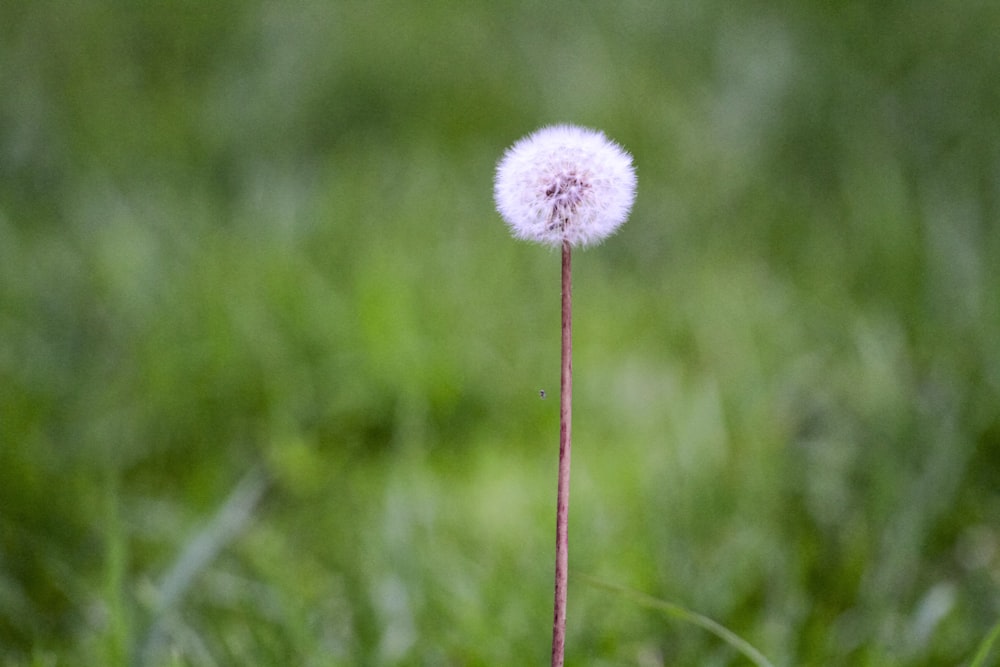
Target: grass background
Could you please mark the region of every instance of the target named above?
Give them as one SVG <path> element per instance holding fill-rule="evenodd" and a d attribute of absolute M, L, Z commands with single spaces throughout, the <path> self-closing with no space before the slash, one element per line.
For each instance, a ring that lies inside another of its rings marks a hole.
<path fill-rule="evenodd" d="M 601 128 L 633 153 L 640 181 L 634 214 L 617 236 L 574 261 L 576 373 L 568 664 L 738 666 L 746 661 L 712 636 L 590 584 L 573 571 L 695 609 L 745 637 L 778 665 L 966 665 L 1000 614 L 1000 241 L 999 6 L 986 1 L 560 2 L 64 2 L 15 0 L 0 7 L 0 663 L 12 665 L 545 665 L 549 651 L 558 418 L 558 255 L 511 240 L 492 205 L 492 168 L 506 146 L 544 123 L 569 122 Z"/>

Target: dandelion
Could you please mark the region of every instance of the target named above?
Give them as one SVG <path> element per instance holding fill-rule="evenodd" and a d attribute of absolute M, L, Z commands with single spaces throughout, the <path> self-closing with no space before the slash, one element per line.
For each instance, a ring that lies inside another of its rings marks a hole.
<path fill-rule="evenodd" d="M 572 353 L 571 247 L 597 244 L 616 231 L 626 220 L 635 198 L 636 179 L 630 155 L 599 131 L 568 125 L 558 125 L 541 129 L 519 141 L 506 151 L 497 166 L 494 193 L 497 208 L 516 238 L 562 248 L 560 423 L 559 469 L 557 493 L 555 589 L 551 667 L 562 667 L 564 660 L 568 557 L 568 518 L 571 442 Z"/>
<path fill-rule="evenodd" d="M 568 125 L 558 125 L 544 128 L 520 140 L 507 150 L 497 167 L 494 194 L 497 208 L 515 237 L 557 247 L 567 242 L 572 246 L 586 246 L 599 243 L 616 231 L 627 218 L 635 197 L 636 179 L 630 155 L 599 131 Z"/>

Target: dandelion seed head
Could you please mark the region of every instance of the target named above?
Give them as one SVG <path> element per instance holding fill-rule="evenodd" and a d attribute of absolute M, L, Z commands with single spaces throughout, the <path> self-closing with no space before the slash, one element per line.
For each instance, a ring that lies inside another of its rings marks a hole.
<path fill-rule="evenodd" d="M 631 156 L 599 131 L 571 125 L 557 125 L 543 128 L 521 139 L 506 151 L 497 166 L 494 187 L 494 196 L 497 209 L 515 237 L 553 246 L 561 246 L 564 241 L 581 246 L 597 244 L 612 234 L 626 221 L 635 198 L 636 179 Z"/>

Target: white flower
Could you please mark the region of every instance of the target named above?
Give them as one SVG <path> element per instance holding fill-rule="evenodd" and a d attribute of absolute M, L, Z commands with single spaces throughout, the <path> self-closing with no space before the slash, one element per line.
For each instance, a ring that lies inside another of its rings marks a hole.
<path fill-rule="evenodd" d="M 494 188 L 495 205 L 515 237 L 560 247 L 565 239 L 571 246 L 598 244 L 626 221 L 635 198 L 636 178 L 630 154 L 599 131 L 570 125 L 557 125 L 543 128 L 521 139 L 506 151 L 497 166 Z"/>

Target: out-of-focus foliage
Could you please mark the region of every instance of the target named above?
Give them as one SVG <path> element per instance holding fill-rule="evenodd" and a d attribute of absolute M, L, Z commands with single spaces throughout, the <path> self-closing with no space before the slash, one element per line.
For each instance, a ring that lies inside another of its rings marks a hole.
<path fill-rule="evenodd" d="M 640 191 L 632 219 L 615 238 L 575 259 L 575 445 L 570 568 L 693 608 L 741 634 L 779 665 L 935 665 L 967 662 L 1000 613 L 1000 87 L 1000 6 L 992 2 L 296 2 L 40 2 L 0 5 L 0 662 L 8 664 L 543 665 L 549 641 L 558 399 L 558 257 L 510 239 L 491 205 L 492 169 L 505 146 L 542 124 L 567 121 L 601 128 L 635 155 Z M 733 650 L 706 634 L 571 578 L 568 662 L 593 665 L 742 664 Z M 246 526 L 222 509 L 237 483 L 257 470 L 270 482 L 263 501 L 243 506 Z"/>

